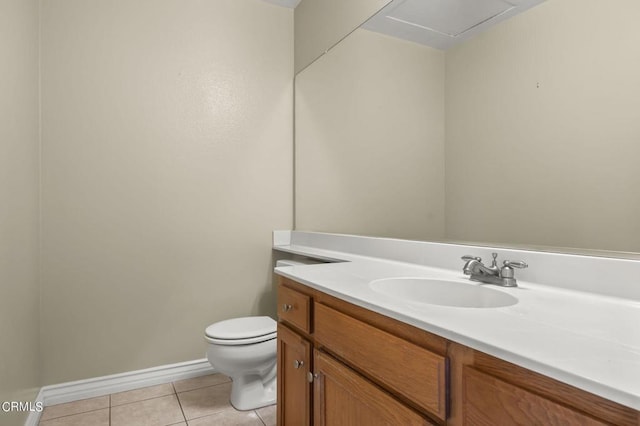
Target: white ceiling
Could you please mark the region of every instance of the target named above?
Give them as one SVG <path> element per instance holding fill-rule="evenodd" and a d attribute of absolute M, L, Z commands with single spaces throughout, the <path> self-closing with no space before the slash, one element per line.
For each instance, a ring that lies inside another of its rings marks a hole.
<path fill-rule="evenodd" d="M 362 27 L 374 31 L 426 45 L 439 49 L 445 50 L 501 21 L 513 16 L 540 3 L 545 0 L 394 0 L 377 14 L 366 22 Z"/>

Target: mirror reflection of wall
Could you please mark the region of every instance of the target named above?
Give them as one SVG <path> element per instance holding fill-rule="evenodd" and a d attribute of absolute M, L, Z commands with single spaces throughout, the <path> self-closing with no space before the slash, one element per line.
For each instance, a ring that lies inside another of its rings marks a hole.
<path fill-rule="evenodd" d="M 296 227 L 300 229 L 424 239 L 443 238 L 444 231 L 444 52 L 365 30 L 358 29 L 296 77 Z"/>
<path fill-rule="evenodd" d="M 390 0 L 306 0 L 300 2 L 294 10 L 294 63 L 294 71 L 298 73 L 356 28 L 365 20 L 387 5 Z"/>
<path fill-rule="evenodd" d="M 548 0 L 445 51 L 359 29 L 296 77 L 296 225 L 299 229 L 421 239 L 448 239 L 494 243 L 640 252 L 640 80 L 640 4 L 636 1 Z"/>

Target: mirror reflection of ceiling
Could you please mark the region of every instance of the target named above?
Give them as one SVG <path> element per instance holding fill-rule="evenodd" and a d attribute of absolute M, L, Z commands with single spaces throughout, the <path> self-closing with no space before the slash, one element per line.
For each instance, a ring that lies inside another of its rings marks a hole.
<path fill-rule="evenodd" d="M 362 27 L 369 30 L 433 47 L 438 49 L 445 50 L 467 39 L 493 25 L 520 13 L 544 1 L 542 0 L 394 0 L 368 21 Z"/>

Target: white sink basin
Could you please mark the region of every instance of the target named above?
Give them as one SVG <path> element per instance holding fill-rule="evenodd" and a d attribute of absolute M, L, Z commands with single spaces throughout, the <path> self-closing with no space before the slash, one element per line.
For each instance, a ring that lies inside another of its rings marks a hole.
<path fill-rule="evenodd" d="M 444 306 L 472 308 L 493 308 L 509 306 L 517 303 L 518 299 L 512 295 L 476 284 L 470 284 L 447 280 L 424 278 L 392 278 L 372 281 L 368 284 L 375 291 L 382 294 L 409 302 Z"/>

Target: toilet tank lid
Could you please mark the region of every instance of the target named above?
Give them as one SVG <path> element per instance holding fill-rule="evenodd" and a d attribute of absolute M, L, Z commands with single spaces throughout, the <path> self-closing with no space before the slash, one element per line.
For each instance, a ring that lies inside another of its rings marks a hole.
<path fill-rule="evenodd" d="M 233 340 L 238 339 L 244 339 L 266 335 L 276 332 L 277 324 L 273 319 L 267 316 L 252 316 L 248 317 L 235 318 L 214 323 L 206 328 L 205 334 L 210 337 L 217 339 Z"/>

